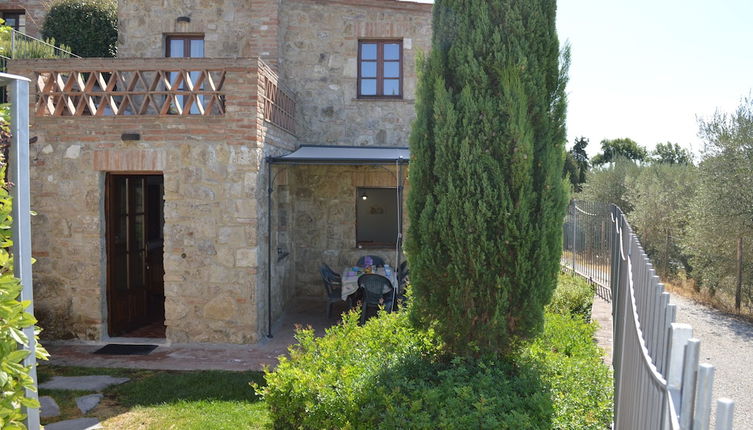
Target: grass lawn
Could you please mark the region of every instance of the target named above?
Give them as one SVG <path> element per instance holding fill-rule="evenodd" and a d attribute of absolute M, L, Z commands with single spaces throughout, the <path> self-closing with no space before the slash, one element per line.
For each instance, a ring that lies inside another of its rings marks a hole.
<path fill-rule="evenodd" d="M 40 365 L 38 369 L 39 379 L 41 383 L 55 376 L 106 375 L 132 378 L 128 383 L 106 389 L 102 402 L 85 416 L 98 418 L 106 429 L 257 429 L 268 428 L 269 419 L 265 404 L 256 397 L 249 382 L 264 383 L 263 372 L 191 371 L 163 371 L 66 367 Z M 68 419 L 83 417 L 75 404 L 75 397 L 92 393 L 54 390 L 40 390 L 40 395 L 51 395 L 60 406 L 62 415 L 56 418 L 43 420 L 43 424 Z"/>

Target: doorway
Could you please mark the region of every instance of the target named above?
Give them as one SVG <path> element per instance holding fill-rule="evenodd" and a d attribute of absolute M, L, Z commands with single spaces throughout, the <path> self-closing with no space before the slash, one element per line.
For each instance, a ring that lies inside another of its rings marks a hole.
<path fill-rule="evenodd" d="M 165 311 L 163 250 L 164 246 L 164 177 L 157 174 L 110 174 L 106 178 L 105 202 L 107 262 L 107 293 L 108 329 L 110 337 L 142 337 L 165 338 Z"/>

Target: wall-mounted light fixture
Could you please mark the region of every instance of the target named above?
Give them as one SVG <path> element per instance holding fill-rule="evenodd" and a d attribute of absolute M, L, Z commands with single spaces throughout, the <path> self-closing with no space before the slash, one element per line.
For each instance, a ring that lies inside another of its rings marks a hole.
<path fill-rule="evenodd" d="M 366 193 L 364 191 L 361 196 L 361 199 L 365 201 L 366 199 L 367 201 L 368 197 Z"/>
<path fill-rule="evenodd" d="M 189 23 L 191 22 L 191 18 L 187 16 L 181 16 L 176 19 L 176 21 L 179 23 Z"/>

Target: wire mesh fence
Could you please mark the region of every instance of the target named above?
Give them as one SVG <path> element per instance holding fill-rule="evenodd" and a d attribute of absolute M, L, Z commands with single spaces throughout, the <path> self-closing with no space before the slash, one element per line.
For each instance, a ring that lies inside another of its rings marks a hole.
<path fill-rule="evenodd" d="M 621 210 L 617 206 L 594 202 L 572 201 L 563 228 L 563 266 L 594 284 L 596 293 L 612 303 L 613 329 L 613 362 L 615 381 L 614 429 L 705 430 L 710 428 L 710 421 L 714 367 L 708 364 L 699 365 L 700 340 L 692 338 L 692 326 L 675 323 L 676 307 L 670 303 L 669 293 L 665 292 L 653 265 Z M 718 399 L 715 430 L 731 430 L 734 402 L 729 399 Z"/>

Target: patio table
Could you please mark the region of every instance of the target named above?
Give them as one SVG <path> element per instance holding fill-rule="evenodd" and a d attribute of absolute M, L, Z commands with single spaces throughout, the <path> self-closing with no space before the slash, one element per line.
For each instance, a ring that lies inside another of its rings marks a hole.
<path fill-rule="evenodd" d="M 346 267 L 342 272 L 342 291 L 341 295 L 342 299 L 347 301 L 347 297 L 358 291 L 358 278 L 365 272 L 356 272 L 354 267 Z M 384 266 L 386 267 L 380 267 L 371 272 L 377 274 L 387 277 L 394 288 L 398 285 L 397 278 L 397 274 L 395 270 L 391 269 L 389 265 Z M 383 293 L 387 293 L 391 290 L 385 286 Z M 389 269 L 389 274 L 388 276 L 385 269 Z"/>

